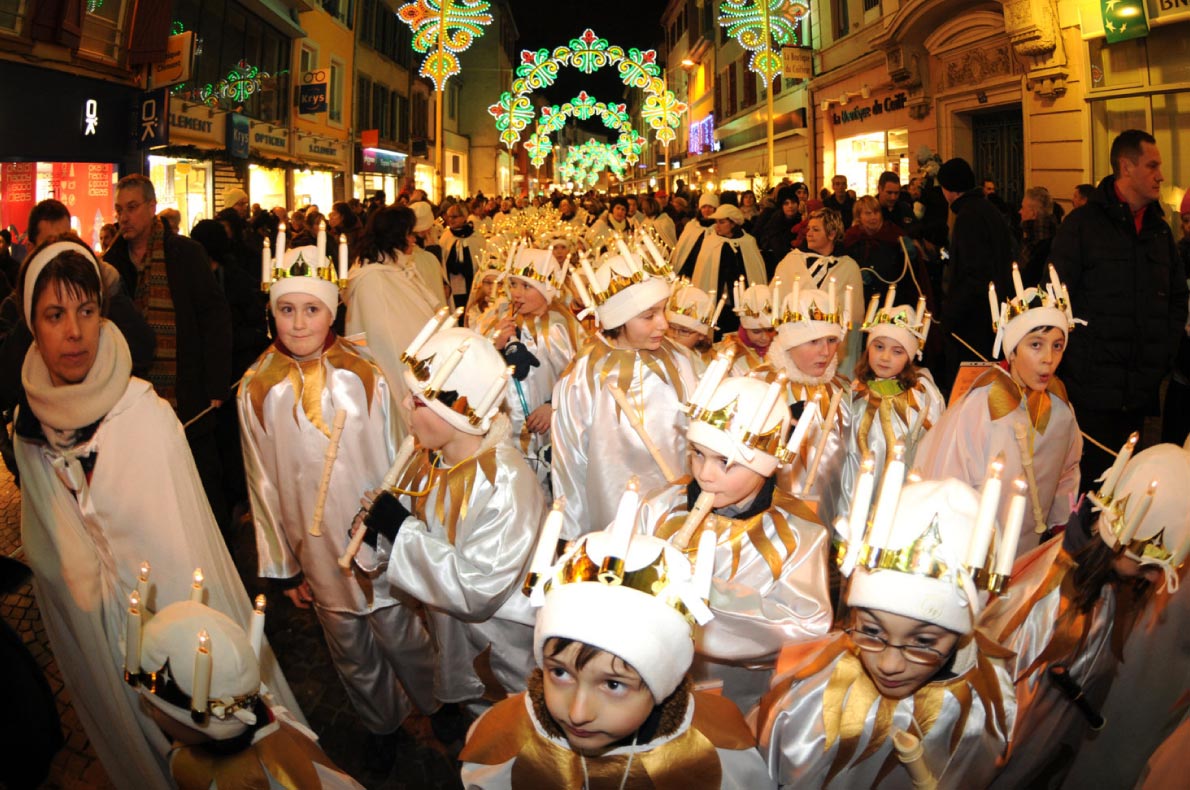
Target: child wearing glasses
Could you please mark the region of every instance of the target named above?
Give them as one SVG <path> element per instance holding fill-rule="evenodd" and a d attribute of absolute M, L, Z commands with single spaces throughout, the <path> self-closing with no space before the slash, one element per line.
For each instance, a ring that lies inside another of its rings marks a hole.
<path fill-rule="evenodd" d="M 1007 652 L 985 640 L 974 628 L 980 605 L 971 565 L 986 567 L 992 560 L 965 562 L 981 506 L 975 490 L 957 480 L 913 483 L 882 493 L 867 537 L 845 548 L 843 571 L 851 575 L 846 601 L 850 609 L 848 627 L 817 641 L 785 648 L 778 661 L 778 675 L 754 716 L 761 748 L 773 776 L 782 787 L 985 787 L 995 772 L 997 758 L 1003 753 L 1015 710 L 1011 681 L 1001 658 Z"/>

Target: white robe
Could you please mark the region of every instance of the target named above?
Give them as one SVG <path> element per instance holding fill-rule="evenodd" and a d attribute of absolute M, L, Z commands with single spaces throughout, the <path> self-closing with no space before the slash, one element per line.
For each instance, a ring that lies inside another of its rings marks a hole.
<path fill-rule="evenodd" d="M 671 250 L 676 245 L 677 241 L 676 228 L 672 219 L 667 213 L 661 212 L 656 217 L 646 218 L 641 223 L 643 227 L 648 227 L 653 228 L 660 237 L 668 246 Z"/>
<path fill-rule="evenodd" d="M 704 237 L 694 268 L 691 280 L 693 285 L 708 293 L 715 290 L 718 294 L 719 271 L 723 247 L 728 246 L 741 255 L 748 286 L 757 285 L 766 285 L 768 281 L 766 268 L 755 239 L 752 235 L 745 233 L 740 238 L 729 238 L 712 231 Z M 728 292 L 728 304 L 725 309 L 730 310 L 734 307 L 733 294 Z"/>
<path fill-rule="evenodd" d="M 884 470 L 892 458 L 889 440 L 902 442 L 905 449 L 903 458 L 906 471 L 915 468 L 916 453 L 920 442 L 929 430 L 938 423 L 945 408 L 943 397 L 925 369 L 919 369 L 920 376 L 914 386 L 898 394 L 883 398 L 867 385 L 858 388 L 854 382 L 850 401 L 847 405 L 851 412 L 852 435 L 847 449 L 852 456 L 851 465 L 858 469 L 866 450 L 872 454 L 875 473 L 874 491 L 878 493 Z M 887 414 L 883 413 L 881 403 L 888 401 Z"/>
<path fill-rule="evenodd" d="M 415 245 L 410 256 L 412 265 L 420 280 L 426 295 L 434 311 L 446 305 L 445 295 L 448 284 L 444 269 L 438 259 L 430 252 Z"/>
<path fill-rule="evenodd" d="M 456 260 L 463 261 L 464 250 L 469 251 L 473 277 L 482 270 L 487 253 L 487 244 L 485 238 L 477 229 L 466 238 L 456 237 L 448 227 L 438 240 L 441 249 L 440 268 L 453 296 L 467 295 L 465 278 L 459 274 L 451 275 L 447 273 L 446 266 L 452 250 L 455 252 Z"/>
<path fill-rule="evenodd" d="M 670 266 L 675 274 L 681 274 L 684 266 L 694 250 L 695 246 L 709 234 L 714 234 L 714 223 L 705 226 L 700 223 L 698 217 L 688 221 L 684 227 L 670 258 Z M 693 270 L 693 262 L 691 262 L 691 270 Z"/>
<path fill-rule="evenodd" d="M 14 444 L 22 479 L 22 543 L 34 575 L 35 593 L 57 664 L 70 691 L 74 707 L 110 778 L 120 788 L 170 788 L 166 759 L 169 743 L 158 727 L 141 709 L 137 693 L 122 680 L 129 593 L 136 588 L 141 561 L 152 564 L 146 605 L 149 612 L 190 597 L 193 570 L 202 567 L 206 604 L 227 614 L 248 630 L 253 608 L 212 515 L 182 429 L 172 408 L 144 381 L 134 377 L 87 443 L 64 453 L 17 436 Z M 261 659 L 261 676 L 278 702 L 302 716 L 267 643 Z M 95 465 L 88 480 L 77 457 L 95 451 Z"/>
<path fill-rule="evenodd" d="M 781 279 L 781 293 L 790 294 L 794 279 L 800 277 L 802 289 L 811 287 L 827 291 L 829 286 L 828 280 L 833 276 L 836 280 L 836 293 L 840 308 L 849 308 L 851 325 L 841 351 L 840 370 L 846 377 L 852 375 L 863 347 L 863 333 L 857 330 L 865 314 L 863 280 L 858 264 L 849 255 L 827 256 L 795 249 L 789 252 L 778 264 L 772 280 Z M 850 301 L 845 302 L 847 285 L 852 287 Z"/>

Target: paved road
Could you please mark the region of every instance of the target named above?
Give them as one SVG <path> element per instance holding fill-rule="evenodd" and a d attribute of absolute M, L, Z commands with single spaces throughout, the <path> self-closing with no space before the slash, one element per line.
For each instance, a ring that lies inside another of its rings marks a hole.
<path fill-rule="evenodd" d="M 457 763 L 433 736 L 427 720 L 419 717 L 408 722 L 400 737 L 395 767 L 386 775 L 365 772 L 362 762 L 363 731 L 333 668 L 320 628 L 312 611 L 298 611 L 281 594 L 272 594 L 254 577 L 255 555 L 250 525 L 240 527 L 233 542 L 233 553 L 250 594 L 269 593 L 270 605 L 266 631 L 297 699 L 330 758 L 368 788 L 387 790 L 459 788 Z M 56 755 L 46 787 L 67 790 L 106 790 L 113 787 L 95 755 L 70 702 L 70 696 L 56 667 L 30 584 L 25 584 L 20 590 L 0 597 L 0 616 L 18 632 L 45 673 L 56 699 L 67 745 Z M 0 554 L 23 560 L 20 543 L 20 494 L 9 474 L 0 463 Z"/>

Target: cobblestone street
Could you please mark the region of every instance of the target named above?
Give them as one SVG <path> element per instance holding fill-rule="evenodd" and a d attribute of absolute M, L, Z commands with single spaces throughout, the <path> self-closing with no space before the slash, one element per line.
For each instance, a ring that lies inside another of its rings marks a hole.
<path fill-rule="evenodd" d="M 251 595 L 269 593 L 269 614 L 266 631 L 299 703 L 329 756 L 341 767 L 368 788 L 398 789 L 459 788 L 457 764 L 446 748 L 433 737 L 427 718 L 411 717 L 400 734 L 395 766 L 387 776 L 366 772 L 363 766 L 363 746 L 366 735 L 349 703 L 331 663 L 314 611 L 296 610 L 282 594 L 271 592 L 254 577 L 255 556 L 250 526 L 244 524 L 234 541 L 234 557 Z M 66 744 L 53 762 L 46 788 L 69 790 L 98 790 L 112 787 L 74 711 L 51 652 L 30 583 L 26 582 L 21 588 L 0 598 L 0 614 L 18 633 L 43 670 L 55 695 Z M 20 493 L 7 470 L 0 467 L 0 554 L 24 561 L 20 543 Z"/>

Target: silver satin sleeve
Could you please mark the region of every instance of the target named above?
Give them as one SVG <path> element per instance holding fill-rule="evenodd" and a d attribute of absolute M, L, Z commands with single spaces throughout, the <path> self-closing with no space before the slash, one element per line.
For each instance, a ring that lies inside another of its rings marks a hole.
<path fill-rule="evenodd" d="M 510 378 L 505 398 L 505 402 L 512 425 L 512 442 L 519 445 L 519 438 L 526 416 L 521 401 L 522 393 L 530 413 L 552 399 L 554 388 L 560 376 L 578 351 L 570 340 L 564 320 L 550 313 L 547 337 L 538 337 L 527 323 L 522 329 L 520 338 L 526 347 L 542 363 L 537 367 L 531 368 L 525 380 L 520 382 Z M 533 434 L 528 454 L 533 455 L 549 438 L 548 430 L 545 434 Z M 519 394 L 517 388 L 518 382 L 520 386 Z"/>
<path fill-rule="evenodd" d="M 918 447 L 927 432 L 925 425 L 936 426 L 941 418 L 946 405 L 945 400 L 932 380 L 923 375 L 914 386 L 915 397 L 925 408 L 908 408 L 909 425 L 893 410 L 890 414 L 894 436 L 905 444 L 904 464 L 907 470 L 913 470 Z M 875 415 L 870 425 L 867 438 L 868 449 L 872 453 L 876 472 L 874 491 L 878 491 L 884 468 L 890 458 L 879 416 Z M 860 394 L 853 394 L 850 404 L 852 428 L 857 436 L 862 418 L 866 410 L 867 398 Z M 862 462 L 857 438 L 849 443 L 850 452 L 855 456 L 852 462 L 857 470 Z M 917 429 L 912 437 L 907 436 L 913 428 Z"/>
<path fill-rule="evenodd" d="M 778 699 L 768 720 L 756 722 L 760 750 L 768 762 L 770 773 L 782 788 L 826 787 L 838 790 L 876 787 L 878 775 L 887 758 L 896 762 L 891 737 L 861 761 L 874 730 L 879 697 L 868 712 L 859 745 L 851 759 L 827 785 L 826 779 L 841 746 L 838 739 L 828 747 L 823 714 L 825 693 L 838 659 L 815 674 L 795 684 Z M 946 692 L 936 721 L 922 741 L 925 762 L 936 779 L 938 790 L 967 790 L 985 787 L 994 774 L 997 757 L 1004 751 L 1005 739 L 988 720 L 990 713 L 975 694 L 961 732 L 955 733 L 962 709 L 957 698 Z M 899 701 L 894 709 L 890 732 L 897 728 L 919 735 L 918 726 L 912 721 L 913 696 Z M 883 790 L 914 790 L 907 770 L 898 764 L 878 786 Z M 1006 696 L 1011 696 L 1007 674 L 1001 667 L 997 673 Z M 951 739 L 958 737 L 953 755 L 950 750 Z"/>
<path fill-rule="evenodd" d="M 838 518 L 848 516 L 851 496 L 858 473 L 859 463 L 851 449 L 853 411 L 847 405 L 850 389 L 849 381 L 837 376 L 831 384 L 833 388 L 845 388 L 834 423 L 830 428 L 812 488 L 808 491 L 803 491 L 824 427 L 821 418 L 815 418 L 815 422 L 807 431 L 799 453 L 789 465 L 781 467 L 778 473 L 778 487 L 806 501 L 817 503 L 817 514 L 821 523 L 830 529 Z M 823 403 L 821 407 L 824 414 L 830 404 Z"/>
<path fill-rule="evenodd" d="M 775 656 L 785 645 L 819 638 L 829 631 L 833 614 L 829 596 L 827 570 L 829 542 L 824 528 L 773 506 L 785 519 L 796 540 L 796 548 L 787 556 L 770 512 L 763 516 L 763 532 L 773 550 L 781 559 L 781 573 L 776 579 L 767 560 L 750 540 L 741 537 L 738 566 L 732 574 L 735 550 L 728 540 L 721 539 L 716 549 L 715 572 L 709 606 L 716 617 L 698 631 L 695 645 L 699 654 L 721 661 L 734 661 L 771 667 Z M 651 535 L 675 506 L 684 506 L 686 494 L 685 486 L 672 486 L 644 500 L 638 515 L 638 529 Z"/>
<path fill-rule="evenodd" d="M 552 471 L 555 496 L 566 496 L 562 537 L 572 540 L 590 531 L 603 529 L 612 522 L 620 498 L 630 478 L 639 477 L 641 493 L 651 491 L 669 483 L 625 416 L 619 415 L 617 404 L 596 373 L 594 390 L 588 385 L 586 365 L 591 357 L 584 357 L 556 384 L 554 396 L 554 413 L 551 427 L 553 452 Z M 631 382 L 620 382 L 615 371 L 608 372 L 607 384 L 617 384 L 634 406 L 644 405 L 644 428 L 676 475 L 686 473 L 686 417 L 676 389 L 641 363 L 638 355 Z M 687 392 L 691 391 L 693 373 L 687 357 L 675 351 L 671 355 Z"/>
<path fill-rule="evenodd" d="M 336 560 L 349 540 L 349 529 L 364 492 L 379 487 L 395 454 L 395 427 L 387 382 L 377 374 L 370 407 L 363 383 L 354 372 L 335 368 L 324 360 L 326 376 L 321 401 L 323 420 L 329 425 L 340 410 L 347 415 L 331 475 L 321 523 L 321 537 L 310 534 L 329 439 L 309 421 L 288 380 L 280 382 L 267 393 L 262 409 L 263 425 L 257 418 L 246 386 L 240 388 L 239 413 L 246 479 L 255 529 L 259 576 L 286 579 L 303 572 L 321 608 L 362 615 L 374 608 L 395 603 L 383 578 L 375 580 L 371 602 L 353 576 L 342 575 Z"/>

